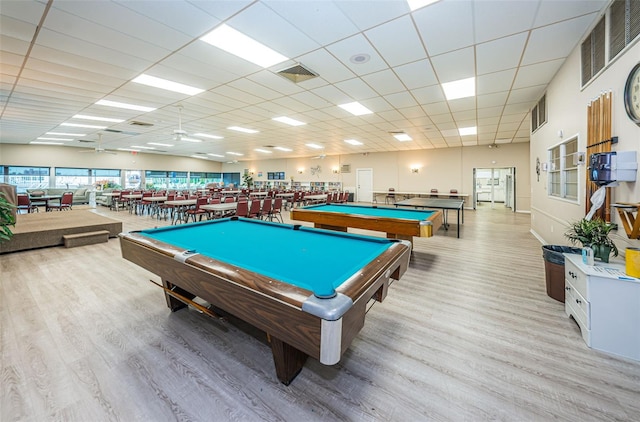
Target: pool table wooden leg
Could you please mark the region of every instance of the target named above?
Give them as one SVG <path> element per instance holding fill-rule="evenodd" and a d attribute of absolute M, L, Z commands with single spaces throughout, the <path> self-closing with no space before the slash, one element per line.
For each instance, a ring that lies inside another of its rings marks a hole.
<path fill-rule="evenodd" d="M 271 346 L 277 377 L 284 385 L 289 385 L 302 369 L 307 359 L 308 355 L 277 338 L 267 335 Z"/>

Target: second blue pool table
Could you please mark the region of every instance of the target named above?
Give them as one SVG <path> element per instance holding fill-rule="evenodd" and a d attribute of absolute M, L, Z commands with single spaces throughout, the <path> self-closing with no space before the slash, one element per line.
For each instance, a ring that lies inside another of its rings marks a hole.
<path fill-rule="evenodd" d="M 417 210 L 361 205 L 339 204 L 322 204 L 291 209 L 291 219 L 301 221 L 314 222 L 314 227 L 342 231 L 347 231 L 348 227 L 385 232 L 388 238 L 404 239 L 412 243 L 414 236 L 421 237 L 432 237 L 442 224 L 442 212 L 438 210 Z"/>
<path fill-rule="evenodd" d="M 278 379 L 286 384 L 292 381 L 310 356 L 327 365 L 336 364 L 364 324 L 366 305 L 370 299 L 383 300 L 392 281 L 400 279 L 408 267 L 411 246 L 405 241 L 372 237 L 235 217 L 120 234 L 122 256 L 161 277 L 168 307 L 175 312 L 198 297 L 264 331 L 269 335 Z"/>

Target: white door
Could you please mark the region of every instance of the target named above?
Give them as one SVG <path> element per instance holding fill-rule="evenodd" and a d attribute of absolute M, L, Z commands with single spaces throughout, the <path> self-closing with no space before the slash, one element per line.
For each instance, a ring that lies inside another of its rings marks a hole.
<path fill-rule="evenodd" d="M 373 196 L 372 192 L 373 188 L 373 172 L 371 168 L 367 169 L 356 169 L 356 189 L 355 202 L 373 202 Z"/>

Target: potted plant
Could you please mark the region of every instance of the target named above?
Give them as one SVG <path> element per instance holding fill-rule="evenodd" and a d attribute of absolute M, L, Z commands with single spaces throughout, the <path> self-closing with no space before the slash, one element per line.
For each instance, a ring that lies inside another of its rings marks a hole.
<path fill-rule="evenodd" d="M 594 257 L 598 258 L 604 262 L 609 262 L 610 255 L 618 256 L 618 250 L 613 240 L 609 238 L 609 234 L 613 227 L 600 218 L 595 218 L 591 220 L 581 219 L 570 224 L 565 236 L 574 244 L 580 242 L 583 247 L 589 247 L 593 249 Z"/>
<path fill-rule="evenodd" d="M 243 180 L 244 184 L 246 184 L 248 188 L 251 188 L 253 185 L 253 177 L 251 173 L 245 173 L 243 176 Z"/>
<path fill-rule="evenodd" d="M 5 193 L 0 193 L 0 242 L 9 241 L 13 235 L 10 226 L 15 226 L 15 216 L 14 211 L 15 205 L 8 201 L 4 194 Z"/>

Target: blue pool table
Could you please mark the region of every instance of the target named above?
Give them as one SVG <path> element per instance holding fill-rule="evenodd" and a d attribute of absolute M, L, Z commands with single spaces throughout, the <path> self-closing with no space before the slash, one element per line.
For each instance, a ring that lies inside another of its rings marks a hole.
<path fill-rule="evenodd" d="M 172 312 L 189 305 L 202 306 L 192 300 L 197 296 L 215 307 L 247 322 L 267 333 L 271 346 L 278 379 L 285 384 L 290 383 L 302 368 L 309 355 L 325 365 L 336 364 L 364 324 L 366 306 L 370 299 L 381 301 L 385 298 L 390 283 L 401 278 L 408 266 L 411 248 L 407 241 L 372 237 L 235 217 L 196 223 L 145 230 L 120 234 L 122 257 L 161 277 L 167 303 Z"/>
<path fill-rule="evenodd" d="M 321 204 L 292 209 L 291 214 L 291 219 L 299 221 L 314 222 L 314 227 L 347 232 L 348 227 L 377 231 L 386 232 L 387 237 L 391 238 L 407 240 L 412 243 L 414 236 L 421 237 L 431 237 L 441 227 L 443 219 L 441 210 L 417 210 L 361 205 L 337 204 Z"/>

